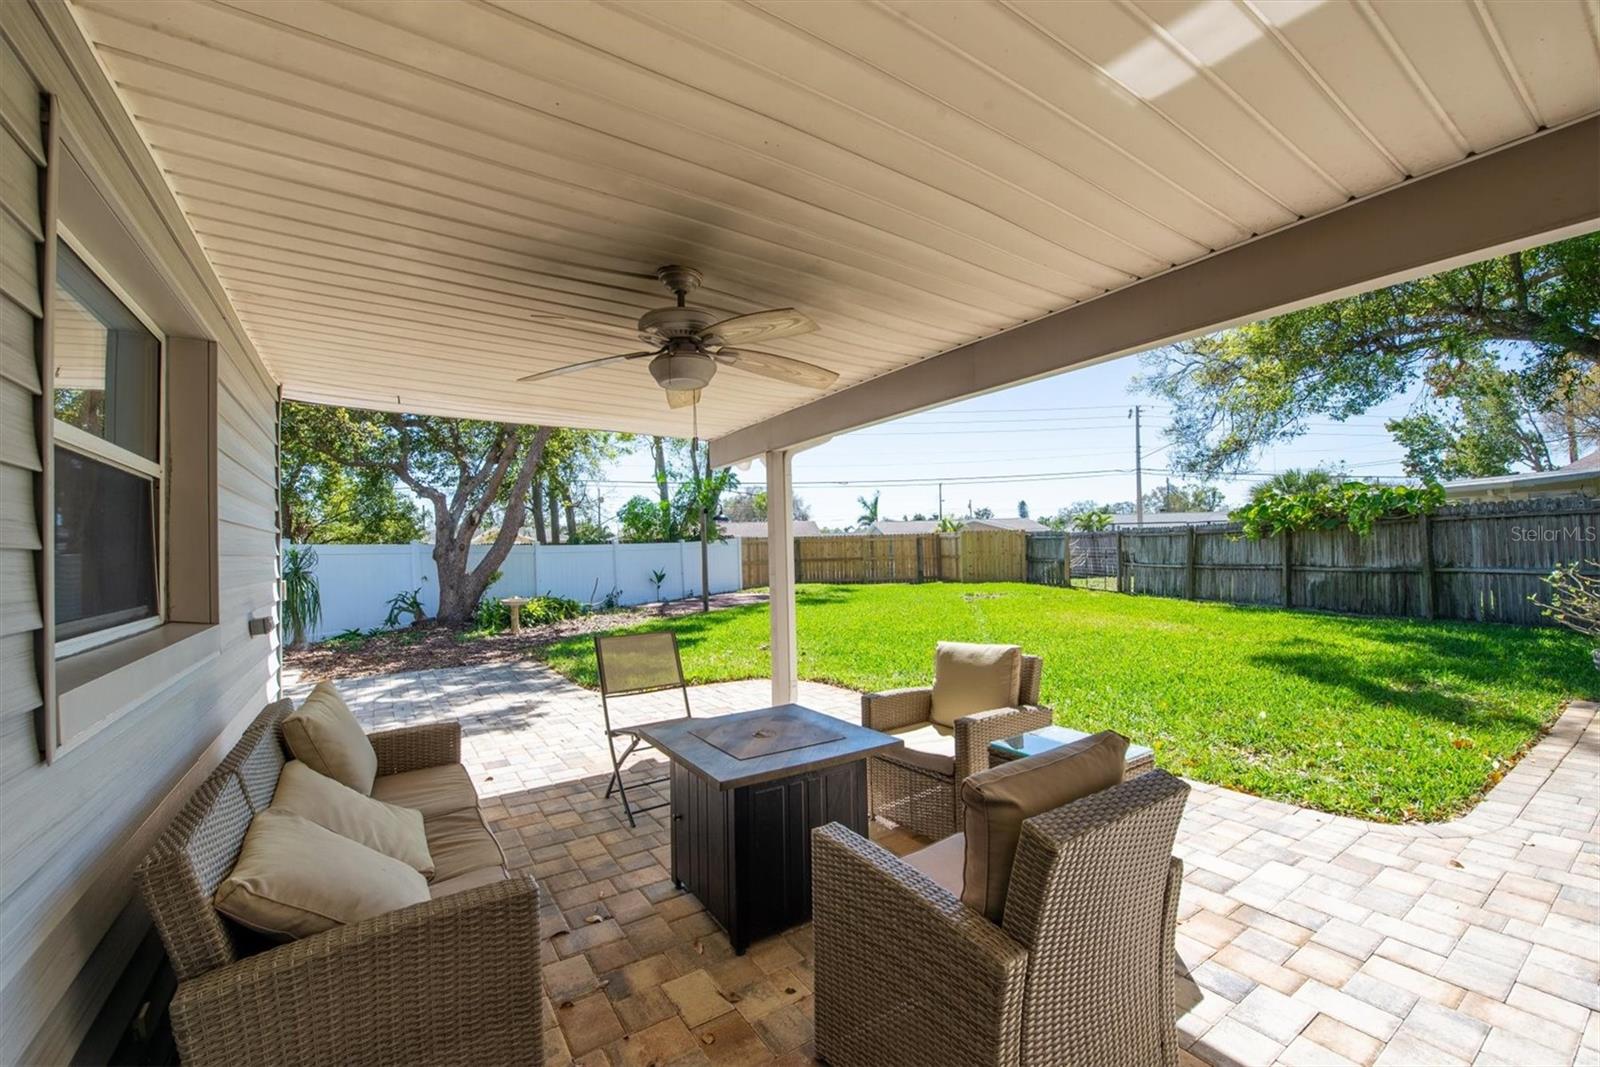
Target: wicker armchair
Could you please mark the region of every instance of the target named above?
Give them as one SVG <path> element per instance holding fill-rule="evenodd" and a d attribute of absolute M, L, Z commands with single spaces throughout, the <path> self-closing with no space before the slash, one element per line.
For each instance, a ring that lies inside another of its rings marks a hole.
<path fill-rule="evenodd" d="M 961 824 L 960 784 L 967 776 L 989 768 L 989 742 L 1052 724 L 1052 709 L 1038 704 L 1042 675 L 1042 657 L 1023 655 L 1018 706 L 987 711 L 957 719 L 950 743 L 952 758 L 934 758 L 910 749 L 868 760 L 869 814 L 887 819 L 917 835 L 936 840 L 953 834 Z M 867 728 L 887 732 L 929 722 L 932 708 L 931 686 L 862 694 L 861 723 Z"/>
<path fill-rule="evenodd" d="M 169 1011 L 184 1064 L 542 1064 L 539 890 L 531 877 L 515 875 L 278 946 L 222 919 L 211 897 L 234 863 L 253 815 L 270 805 L 285 758 L 279 723 L 293 706 L 284 700 L 265 709 L 168 827 L 136 873 L 141 896 L 162 938 L 179 983 Z M 369 734 L 378 759 L 380 778 L 459 762 L 459 724 L 436 723 Z"/>
<path fill-rule="evenodd" d="M 815 942 L 815 1025 L 817 1055 L 835 1067 L 921 1067 L 934 1063 L 981 1065 L 1058 1064 L 1079 1067 L 1169 1067 L 1177 1063 L 1174 942 L 1182 863 L 1170 854 L 1188 785 L 1158 769 L 1024 822 L 1001 924 L 995 925 L 901 859 L 835 823 L 813 833 L 813 907 Z"/>

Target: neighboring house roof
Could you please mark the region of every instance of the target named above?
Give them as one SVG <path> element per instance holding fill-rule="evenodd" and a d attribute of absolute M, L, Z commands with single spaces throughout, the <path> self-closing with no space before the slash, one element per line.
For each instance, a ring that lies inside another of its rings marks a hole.
<path fill-rule="evenodd" d="M 1565 467 L 1550 471 L 1456 480 L 1442 483 L 1442 487 L 1447 498 L 1456 499 L 1497 496 L 1510 494 L 1549 495 L 1580 491 L 1600 489 L 1600 449 L 1584 456 Z"/>
<path fill-rule="evenodd" d="M 499 534 L 499 527 L 482 528 L 474 541 L 475 544 L 485 545 L 492 544 L 497 538 Z M 532 544 L 536 543 L 533 537 L 525 533 L 519 533 L 515 540 L 515 544 Z M 430 533 L 423 543 L 432 543 L 433 539 Z"/>
<path fill-rule="evenodd" d="M 976 529 L 995 529 L 1014 530 L 1026 532 L 1046 532 L 1050 528 L 1030 517 L 995 517 L 986 519 L 973 519 L 966 522 L 966 527 Z"/>
<path fill-rule="evenodd" d="M 730 521 L 718 523 L 718 527 L 725 538 L 764 538 L 769 534 L 766 521 Z M 795 519 L 793 523 L 793 536 L 817 536 L 822 533 L 816 521 L 805 519 Z"/>
<path fill-rule="evenodd" d="M 938 524 L 937 520 L 881 520 L 867 530 L 861 532 L 873 532 L 886 535 L 897 534 L 925 534 L 937 532 Z"/>
<path fill-rule="evenodd" d="M 1228 512 L 1155 512 L 1147 511 L 1144 516 L 1143 527 L 1157 526 L 1190 525 L 1225 522 L 1229 521 Z M 1117 527 L 1139 526 L 1137 514 L 1132 513 L 1117 513 L 1112 516 L 1112 526 Z"/>

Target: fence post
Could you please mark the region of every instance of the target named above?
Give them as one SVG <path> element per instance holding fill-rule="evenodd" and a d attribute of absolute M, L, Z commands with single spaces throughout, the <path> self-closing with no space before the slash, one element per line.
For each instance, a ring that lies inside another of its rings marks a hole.
<path fill-rule="evenodd" d="M 919 584 L 923 581 L 924 573 L 924 541 L 922 537 L 918 536 L 915 541 L 916 547 L 916 567 L 915 582 Z"/>
<path fill-rule="evenodd" d="M 1421 570 L 1420 590 L 1421 614 L 1424 619 L 1434 619 L 1436 610 L 1435 585 L 1435 564 L 1433 548 L 1431 521 L 1427 511 L 1419 512 L 1418 521 L 1420 544 Z"/>
<path fill-rule="evenodd" d="M 1185 576 L 1185 599 L 1194 600 L 1196 596 L 1196 566 L 1197 540 L 1195 528 L 1192 524 L 1186 527 L 1187 533 Z"/>
<path fill-rule="evenodd" d="M 1292 606 L 1291 533 L 1286 529 L 1281 535 L 1282 549 L 1281 574 L 1282 594 L 1282 605 L 1287 608 Z"/>
<path fill-rule="evenodd" d="M 1071 588 L 1072 581 L 1071 566 L 1071 532 L 1063 531 L 1061 535 L 1062 552 L 1063 583 L 1066 588 Z"/>
<path fill-rule="evenodd" d="M 1116 533 L 1116 571 L 1117 591 L 1125 593 L 1132 591 L 1128 586 L 1124 552 L 1124 535 L 1119 529 Z"/>

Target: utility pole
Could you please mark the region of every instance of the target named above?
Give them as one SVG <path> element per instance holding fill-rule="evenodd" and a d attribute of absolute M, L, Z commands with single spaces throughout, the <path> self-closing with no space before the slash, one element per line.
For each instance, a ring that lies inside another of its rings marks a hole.
<path fill-rule="evenodd" d="M 1135 405 L 1130 414 L 1134 421 L 1135 441 L 1136 525 L 1142 527 L 1144 523 L 1144 505 L 1142 489 L 1142 456 L 1141 433 L 1141 406 Z"/>
<path fill-rule="evenodd" d="M 944 518 L 943 511 L 943 487 L 941 482 L 938 486 L 938 517 L 941 522 Z"/>

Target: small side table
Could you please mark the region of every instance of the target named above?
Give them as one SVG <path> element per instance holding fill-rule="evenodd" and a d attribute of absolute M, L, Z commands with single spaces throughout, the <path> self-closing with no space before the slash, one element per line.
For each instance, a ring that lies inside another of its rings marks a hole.
<path fill-rule="evenodd" d="M 1032 731 L 990 742 L 989 749 L 991 766 L 1044 753 L 1091 736 L 1087 733 L 1052 725 Z M 1147 746 L 1130 744 L 1126 752 L 1125 778 L 1133 778 L 1155 768 L 1153 750 Z"/>
<path fill-rule="evenodd" d="M 500 602 L 508 608 L 510 613 L 510 634 L 514 636 L 521 633 L 520 608 L 530 602 L 528 598 L 514 597 L 501 598 Z"/>

